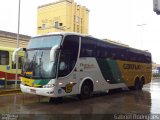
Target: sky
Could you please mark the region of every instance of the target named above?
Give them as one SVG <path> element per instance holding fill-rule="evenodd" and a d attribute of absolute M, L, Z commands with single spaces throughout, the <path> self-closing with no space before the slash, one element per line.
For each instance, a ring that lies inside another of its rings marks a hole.
<path fill-rule="evenodd" d="M 89 35 L 102 39 L 106 38 L 112 40 L 123 43 L 135 48 L 150 51 L 152 54 L 152 60 L 158 64 L 160 64 L 160 41 L 159 43 L 160 37 L 160 15 L 158 16 L 153 10 L 153 0 L 73 0 L 79 4 L 85 6 L 90 10 L 89 15 Z M 34 36 L 36 35 L 37 21 L 37 7 L 45 4 L 54 2 L 59 0 L 21 0 L 21 4 L 20 25 L 20 34 Z M 17 33 L 18 15 L 18 4 L 19 0 L 0 0 L 0 30 Z"/>

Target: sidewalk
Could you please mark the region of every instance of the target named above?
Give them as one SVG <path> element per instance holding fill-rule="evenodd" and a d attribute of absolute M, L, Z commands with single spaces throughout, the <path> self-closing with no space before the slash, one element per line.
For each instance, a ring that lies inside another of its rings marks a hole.
<path fill-rule="evenodd" d="M 0 88 L 0 96 L 3 95 L 10 94 L 21 93 L 21 92 L 20 88 L 5 88 L 7 89 L 3 88 Z"/>

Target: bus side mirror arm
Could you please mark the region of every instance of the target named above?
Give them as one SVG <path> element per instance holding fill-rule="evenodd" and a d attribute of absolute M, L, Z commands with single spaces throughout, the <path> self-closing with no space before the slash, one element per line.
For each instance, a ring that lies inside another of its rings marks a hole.
<path fill-rule="evenodd" d="M 12 56 L 12 60 L 15 64 L 16 60 L 16 56 L 19 51 L 26 51 L 26 48 L 16 48 L 13 52 Z"/>

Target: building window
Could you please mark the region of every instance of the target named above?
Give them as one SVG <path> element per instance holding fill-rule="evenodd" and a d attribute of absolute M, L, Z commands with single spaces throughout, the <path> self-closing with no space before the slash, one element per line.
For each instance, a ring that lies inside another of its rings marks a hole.
<path fill-rule="evenodd" d="M 78 15 L 76 18 L 76 22 L 79 23 L 80 23 L 80 17 Z"/>
<path fill-rule="evenodd" d="M 74 15 L 74 24 L 76 21 L 76 15 Z"/>
<path fill-rule="evenodd" d="M 83 19 L 81 17 L 81 33 L 83 33 L 82 29 L 83 31 L 83 23 L 82 25 Z"/>
<path fill-rule="evenodd" d="M 75 32 L 75 25 L 74 23 L 73 31 Z"/>
<path fill-rule="evenodd" d="M 59 26 L 63 26 L 63 23 L 59 23 Z"/>
<path fill-rule="evenodd" d="M 41 29 L 43 27 L 39 26 L 38 25 L 38 29 Z"/>
<path fill-rule="evenodd" d="M 77 5 L 77 10 L 80 10 L 80 5 Z"/>
<path fill-rule="evenodd" d="M 77 25 L 77 32 L 79 32 L 79 25 Z"/>
<path fill-rule="evenodd" d="M 46 24 L 42 24 L 42 28 L 46 28 Z"/>
<path fill-rule="evenodd" d="M 0 65 L 9 65 L 9 52 L 7 51 L 0 51 Z"/>
<path fill-rule="evenodd" d="M 54 28 L 58 28 L 59 27 L 59 23 L 60 22 L 56 21 L 54 26 L 56 27 Z"/>

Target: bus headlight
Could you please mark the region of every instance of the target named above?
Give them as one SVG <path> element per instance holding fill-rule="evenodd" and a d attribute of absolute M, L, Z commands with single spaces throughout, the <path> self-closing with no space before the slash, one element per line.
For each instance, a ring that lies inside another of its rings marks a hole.
<path fill-rule="evenodd" d="M 52 88 L 56 85 L 52 84 L 46 84 L 48 85 L 44 85 L 43 88 Z"/>

